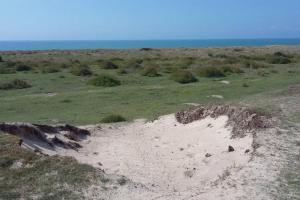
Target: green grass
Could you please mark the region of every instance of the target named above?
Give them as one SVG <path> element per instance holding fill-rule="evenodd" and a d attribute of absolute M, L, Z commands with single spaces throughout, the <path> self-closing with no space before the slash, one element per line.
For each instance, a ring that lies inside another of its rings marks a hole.
<path fill-rule="evenodd" d="M 105 117 L 100 121 L 103 123 L 112 123 L 123 122 L 127 120 L 122 116 L 114 114 L 110 115 L 109 115 Z"/>
<path fill-rule="evenodd" d="M 73 158 L 56 156 L 52 156 L 50 157 L 37 154 L 31 151 L 26 150 L 18 146 L 18 139 L 13 136 L 4 134 L 0 132 L 0 175 L 1 179 L 0 183 L 1 199 L 32 199 L 35 197 L 40 197 L 37 199 L 82 199 L 84 196 L 81 196 L 88 187 L 93 184 L 101 185 L 102 180 L 105 175 L 101 172 L 88 165 L 79 164 Z M 12 164 L 17 161 L 22 162 L 22 167 L 15 169 L 11 168 Z"/>
<path fill-rule="evenodd" d="M 165 58 L 161 56 L 156 58 L 146 58 L 159 67 L 159 77 L 153 77 L 141 76 L 139 71 L 131 71 L 127 74 L 118 75 L 118 69 L 112 69 L 108 70 L 102 69 L 97 64 L 87 63 L 94 74 L 107 74 L 118 79 L 123 84 L 117 87 L 98 87 L 88 84 L 90 77 L 72 75 L 69 69 L 62 69 L 56 73 L 44 73 L 32 71 L 24 73 L 20 72 L 13 74 L 0 74 L 1 82 L 8 82 L 14 79 L 26 80 L 33 87 L 20 90 L 1 90 L 0 95 L 0 102 L 1 108 L 0 117 L 0 121 L 16 121 L 42 123 L 64 122 L 78 124 L 84 124 L 99 123 L 101 119 L 110 114 L 115 113 L 123 116 L 129 120 L 140 118 L 152 119 L 156 116 L 175 112 L 184 107 L 184 103 L 237 102 L 246 97 L 272 90 L 284 88 L 292 84 L 300 84 L 300 64 L 296 63 L 284 65 L 272 65 L 268 68 L 263 69 L 266 76 L 262 76 L 261 69 L 243 68 L 244 73 L 240 74 L 229 74 L 225 77 L 216 78 L 196 77 L 199 81 L 188 84 L 180 84 L 170 78 L 167 68 L 171 68 L 178 69 L 177 62 L 181 58 Z M 120 54 L 118 60 L 113 61 L 126 68 L 142 61 L 134 59 L 128 59 Z M 186 63 L 190 65 L 189 70 L 193 71 L 193 67 L 202 63 L 200 58 L 184 59 L 178 64 Z M 52 58 L 59 59 L 68 59 L 66 55 L 57 54 Z M 224 100 L 209 98 L 212 95 L 220 95 L 224 96 Z M 229 85 L 220 83 L 221 79 L 230 81 Z M 152 55 L 154 51 L 144 52 L 141 53 Z M 16 56 L 10 59 L 17 60 L 18 56 Z M 270 73 L 275 70 L 278 73 Z M 79 54 L 78 59 L 82 58 L 86 62 Z M 33 59 L 33 55 L 28 58 Z M 245 83 L 250 87 L 245 87 Z M 55 95 L 46 95 L 50 93 Z"/>

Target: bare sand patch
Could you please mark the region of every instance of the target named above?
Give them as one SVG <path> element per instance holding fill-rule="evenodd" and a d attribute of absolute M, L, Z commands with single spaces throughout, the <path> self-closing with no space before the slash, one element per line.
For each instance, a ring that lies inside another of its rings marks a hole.
<path fill-rule="evenodd" d="M 164 193 L 191 193 L 201 190 L 205 187 L 209 187 L 224 176 L 224 173 L 229 171 L 234 168 L 242 168 L 250 159 L 250 154 L 245 152 L 248 148 L 251 152 L 253 139 L 251 134 L 246 135 L 245 137 L 232 139 L 231 134 L 232 128 L 227 125 L 228 116 L 220 116 L 214 119 L 210 117 L 187 124 L 181 124 L 176 120 L 174 115 L 161 116 L 158 120 L 151 122 L 146 122 L 143 120 L 138 120 L 132 123 L 117 125 L 93 126 L 82 127 L 90 130 L 92 136 L 80 143 L 81 147 L 78 152 L 71 150 L 59 149 L 58 153 L 62 155 L 74 156 L 79 162 L 86 163 L 105 170 L 106 173 L 123 175 L 135 182 L 140 183 L 157 192 Z M 229 145 L 235 148 L 233 152 L 228 152 Z"/>

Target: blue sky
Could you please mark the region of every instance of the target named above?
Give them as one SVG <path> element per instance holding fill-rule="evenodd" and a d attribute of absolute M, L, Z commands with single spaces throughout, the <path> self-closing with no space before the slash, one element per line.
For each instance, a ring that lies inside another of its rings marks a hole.
<path fill-rule="evenodd" d="M 159 39 L 215 39 L 238 38 L 300 38 L 300 0 L 265 0 L 0 0 L 1 6 L 0 17 L 1 21 L 0 40 L 118 40 Z"/>

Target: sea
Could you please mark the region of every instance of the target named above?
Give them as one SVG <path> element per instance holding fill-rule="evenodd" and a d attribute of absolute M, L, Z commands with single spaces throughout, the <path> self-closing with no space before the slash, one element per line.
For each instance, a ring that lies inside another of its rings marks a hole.
<path fill-rule="evenodd" d="M 31 50 L 68 50 L 91 49 L 123 49 L 146 48 L 196 48 L 219 47 L 227 47 L 250 46 L 259 46 L 282 45 L 300 45 L 300 38 L 298 39 L 217 39 L 195 40 L 81 40 L 83 41 L 78 40 L 74 41 L 70 40 L 60 41 L 0 41 L 0 51 L 13 51 L 22 50 L 26 51 Z"/>

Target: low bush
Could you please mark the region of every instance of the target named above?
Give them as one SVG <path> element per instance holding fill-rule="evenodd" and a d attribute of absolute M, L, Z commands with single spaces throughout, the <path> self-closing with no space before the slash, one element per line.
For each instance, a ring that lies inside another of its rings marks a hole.
<path fill-rule="evenodd" d="M 50 66 L 46 67 L 43 69 L 42 70 L 43 73 L 56 73 L 61 71 L 62 70 L 58 67 L 53 66 Z"/>
<path fill-rule="evenodd" d="M 0 56 L 0 62 L 4 62 L 3 58 Z"/>
<path fill-rule="evenodd" d="M 152 65 L 148 65 L 146 66 L 145 66 L 141 73 L 141 75 L 151 77 L 157 77 L 161 75 L 159 74 L 157 68 L 158 70 L 158 66 Z"/>
<path fill-rule="evenodd" d="M 207 77 L 211 78 L 209 77 L 224 77 L 226 76 L 222 69 L 217 67 L 201 67 L 200 69 L 199 67 L 198 74 L 200 76 Z"/>
<path fill-rule="evenodd" d="M 117 65 L 110 61 L 105 61 L 101 63 L 101 68 L 104 69 L 116 69 L 119 67 Z"/>
<path fill-rule="evenodd" d="M 179 83 L 184 84 L 195 82 L 197 82 L 198 81 L 196 77 L 190 72 L 186 70 L 177 70 L 173 71 L 171 75 L 171 79 Z"/>
<path fill-rule="evenodd" d="M 257 75 L 259 76 L 266 77 L 270 74 L 266 71 L 264 70 L 261 70 L 257 71 Z"/>
<path fill-rule="evenodd" d="M 73 75 L 80 76 L 91 76 L 93 74 L 89 67 L 86 65 L 76 65 L 72 67 L 71 72 Z"/>
<path fill-rule="evenodd" d="M 89 80 L 88 84 L 96 86 L 108 87 L 112 87 L 121 85 L 121 82 L 116 78 L 112 76 L 108 75 L 100 75 L 95 77 L 90 80 Z"/>
<path fill-rule="evenodd" d="M 139 71 L 142 69 L 142 65 L 141 65 L 143 61 L 144 60 L 130 60 L 129 62 L 128 60 L 126 64 L 125 62 L 125 65 L 121 67 L 122 70 L 120 71 L 123 71 L 123 74 L 131 73 Z"/>
<path fill-rule="evenodd" d="M 16 70 L 13 64 L 12 66 L 8 63 L 0 63 L 0 74 L 11 74 L 16 73 Z"/>
<path fill-rule="evenodd" d="M 242 83 L 244 84 L 242 86 L 246 88 L 250 86 L 246 83 Z"/>
<path fill-rule="evenodd" d="M 126 121 L 126 118 L 122 117 L 124 116 L 118 115 L 113 114 L 108 116 L 107 116 L 102 119 L 101 122 L 104 123 L 113 123 L 122 122 Z"/>
<path fill-rule="evenodd" d="M 243 63 L 246 68 L 253 69 L 254 69 L 269 68 L 270 66 L 263 63 L 261 63 L 253 61 L 247 61 Z"/>
<path fill-rule="evenodd" d="M 269 63 L 272 64 L 287 64 L 291 63 L 291 60 L 289 58 L 280 56 L 273 56 L 275 57 L 270 57 L 268 60 Z"/>
<path fill-rule="evenodd" d="M 16 66 L 16 71 L 30 71 L 32 68 L 29 66 L 25 64 L 21 63 Z"/>
<path fill-rule="evenodd" d="M 14 80 L 4 83 L 0 84 L 0 89 L 4 90 L 17 89 L 22 89 L 29 88 L 32 86 L 26 82 L 26 81 L 18 79 L 14 79 Z"/>

